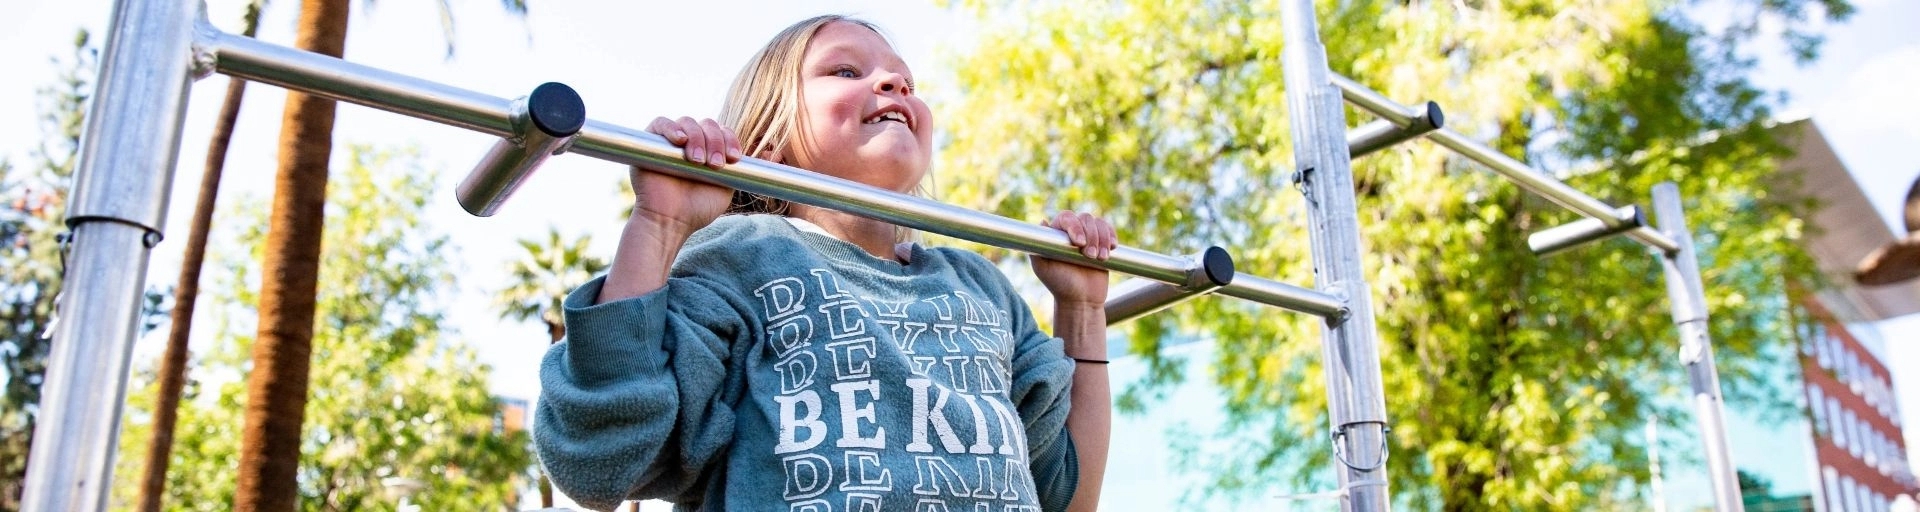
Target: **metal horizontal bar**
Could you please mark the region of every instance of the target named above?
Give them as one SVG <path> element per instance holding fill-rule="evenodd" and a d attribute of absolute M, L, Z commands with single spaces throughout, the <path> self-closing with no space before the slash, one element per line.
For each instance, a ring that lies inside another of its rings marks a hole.
<path fill-rule="evenodd" d="M 1419 137 L 1444 126 L 1444 114 L 1436 103 L 1430 101 L 1425 104 L 1424 111 L 1412 118 L 1409 124 L 1403 126 L 1384 119 L 1368 123 L 1348 132 L 1347 137 L 1350 158 L 1357 158 L 1388 147 Z"/>
<path fill-rule="evenodd" d="M 1109 326 L 1153 313 L 1179 303 L 1199 297 L 1230 283 L 1236 275 L 1231 257 L 1223 248 L 1210 247 L 1192 259 L 1193 267 L 1189 270 L 1187 284 L 1176 285 L 1139 278 L 1130 279 L 1116 286 L 1105 304 L 1106 319 Z"/>
<path fill-rule="evenodd" d="M 575 137 L 571 152 L 796 202 L 843 211 L 915 229 L 1110 270 L 1176 285 L 1185 283 L 1190 265 L 1186 259 L 1124 246 L 1117 247 L 1104 262 L 1083 257 L 1061 231 L 752 158 L 718 169 L 684 161 L 681 150 L 655 134 L 590 119 Z M 196 46 L 220 73 L 502 137 L 514 136 L 510 100 L 221 32 L 203 23 L 196 30 Z M 1219 293 L 1329 318 L 1345 311 L 1342 302 L 1331 295 L 1252 276 L 1236 275 L 1231 285 L 1222 288 Z"/>
<path fill-rule="evenodd" d="M 1349 103 L 1367 110 L 1375 115 L 1392 123 L 1396 126 L 1404 127 L 1410 125 L 1417 114 L 1414 110 L 1395 101 L 1351 79 L 1336 73 L 1330 73 L 1331 80 L 1341 92 L 1343 99 Z"/>
<path fill-rule="evenodd" d="M 511 100 L 412 77 L 327 56 L 221 32 L 202 19 L 196 28 L 195 41 L 196 51 L 213 59 L 214 71 L 234 77 L 272 85 L 501 137 L 515 136 L 510 114 Z"/>
<path fill-rule="evenodd" d="M 1626 222 L 1618 226 L 1608 226 L 1597 218 L 1583 218 L 1572 222 L 1533 233 L 1528 238 L 1529 247 L 1535 254 L 1545 256 L 1647 225 L 1643 213 L 1637 205 L 1627 205 L 1616 210 L 1616 217 Z"/>
<path fill-rule="evenodd" d="M 1613 214 L 1616 208 L 1600 201 L 1483 144 L 1450 129 L 1442 128 L 1426 135 L 1429 139 L 1485 166 L 1512 181 L 1523 189 L 1582 215 L 1598 220 L 1609 227 L 1619 227 L 1624 223 Z M 1334 75 L 1333 81 L 1347 101 L 1387 120 L 1402 125 L 1412 120 L 1417 113 L 1413 109 L 1397 103 L 1348 78 Z M 1669 237 L 1651 228 L 1643 226 L 1625 231 L 1627 236 L 1649 246 L 1668 252 L 1677 251 L 1679 246 Z"/>
<path fill-rule="evenodd" d="M 1332 295 L 1316 290 L 1291 285 L 1244 273 L 1236 273 L 1234 280 L 1214 293 L 1310 314 L 1333 320 L 1344 319 L 1349 312 L 1344 301 Z"/>
<path fill-rule="evenodd" d="M 752 158 L 718 169 L 690 163 L 682 158 L 682 151 L 656 134 L 590 120 L 575 142 L 572 152 L 810 205 L 834 209 L 924 231 L 1106 269 L 1176 285 L 1186 282 L 1189 264 L 1183 259 L 1124 246 L 1117 247 L 1104 262 L 1086 258 L 1070 245 L 1065 234 L 1053 229 Z M 1343 314 L 1346 306 L 1338 299 L 1325 293 L 1238 273 L 1230 283 L 1216 292 L 1282 308 L 1327 317 Z"/>
<path fill-rule="evenodd" d="M 652 133 L 590 120 L 577 138 L 571 152 L 805 204 L 834 209 L 916 229 L 1096 267 L 1175 284 L 1185 283 L 1189 265 L 1185 259 L 1123 246 L 1116 248 L 1104 262 L 1087 258 L 1058 230 L 913 196 L 753 158 L 717 169 L 684 161 L 681 149 Z"/>

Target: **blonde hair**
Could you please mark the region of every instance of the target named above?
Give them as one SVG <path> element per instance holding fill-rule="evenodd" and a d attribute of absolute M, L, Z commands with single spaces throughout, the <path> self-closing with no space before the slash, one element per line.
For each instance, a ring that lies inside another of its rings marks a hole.
<path fill-rule="evenodd" d="M 805 145 L 805 138 L 798 136 L 804 107 L 802 99 L 802 67 L 806 50 L 815 34 L 826 25 L 837 22 L 853 23 L 880 34 L 880 30 L 871 23 L 847 16 L 830 14 L 813 17 L 791 25 L 779 33 L 751 58 L 732 83 L 720 115 L 720 122 L 735 132 L 746 155 L 755 157 L 769 151 L 792 162 L 794 145 Z M 736 191 L 727 213 L 762 213 L 785 214 L 790 206 L 785 200 Z"/>

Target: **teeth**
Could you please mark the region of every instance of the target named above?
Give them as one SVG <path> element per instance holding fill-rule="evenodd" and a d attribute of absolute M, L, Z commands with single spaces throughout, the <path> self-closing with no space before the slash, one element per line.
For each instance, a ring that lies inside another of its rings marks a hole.
<path fill-rule="evenodd" d="M 892 121 L 899 122 L 903 124 L 907 124 L 907 120 L 903 114 L 896 112 L 887 112 L 876 117 L 870 119 L 864 124 L 875 124 L 884 121 Z"/>

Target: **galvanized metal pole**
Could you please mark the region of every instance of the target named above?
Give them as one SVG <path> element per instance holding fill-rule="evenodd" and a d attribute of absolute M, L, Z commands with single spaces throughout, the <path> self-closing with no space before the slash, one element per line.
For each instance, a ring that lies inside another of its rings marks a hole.
<path fill-rule="evenodd" d="M 1712 345 L 1708 330 L 1708 312 L 1692 236 L 1687 226 L 1677 186 L 1671 182 L 1658 184 L 1652 190 L 1654 208 L 1660 231 L 1675 241 L 1679 249 L 1672 251 L 1656 251 L 1662 260 L 1673 317 L 1681 337 L 1680 357 L 1687 370 L 1697 422 L 1706 453 L 1716 512 L 1738 512 L 1744 509 L 1725 432 L 1722 401 Z"/>
<path fill-rule="evenodd" d="M 1369 285 L 1365 282 L 1359 247 L 1359 230 L 1341 92 L 1332 83 L 1324 48 L 1318 36 L 1313 0 L 1289 0 L 1282 3 L 1284 42 L 1283 67 L 1297 176 L 1306 198 L 1317 289 L 1345 300 L 1347 315 L 1328 319 L 1324 328 L 1323 359 L 1335 459 L 1342 465 L 1336 469 L 1344 495 L 1344 511 L 1385 511 L 1391 506 L 1386 482 L 1387 424 Z"/>
<path fill-rule="evenodd" d="M 121 407 L 150 249 L 160 240 L 192 71 L 192 34 L 195 3 L 190 0 L 118 0 L 115 4 L 93 104 L 87 118 L 67 222 L 71 238 L 33 446 L 28 462 L 23 507 L 27 511 L 99 511 L 107 508 Z"/>

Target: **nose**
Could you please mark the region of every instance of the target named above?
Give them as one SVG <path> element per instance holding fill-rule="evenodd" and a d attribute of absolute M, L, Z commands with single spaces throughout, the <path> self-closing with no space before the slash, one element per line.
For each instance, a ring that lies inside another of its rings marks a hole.
<path fill-rule="evenodd" d="M 903 74 L 890 72 L 883 72 L 876 76 L 877 79 L 875 87 L 876 92 L 881 93 L 892 93 L 897 92 L 904 95 L 911 94 L 911 89 L 908 81 Z"/>

